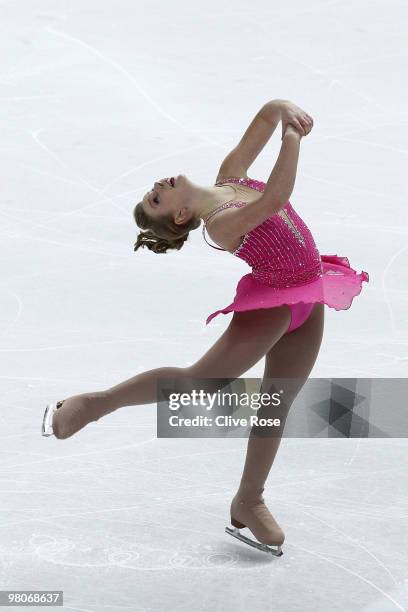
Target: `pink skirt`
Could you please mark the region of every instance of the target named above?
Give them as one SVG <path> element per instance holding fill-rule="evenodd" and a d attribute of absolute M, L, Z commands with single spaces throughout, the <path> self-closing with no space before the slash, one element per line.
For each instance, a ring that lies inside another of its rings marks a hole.
<path fill-rule="evenodd" d="M 234 300 L 229 306 L 211 313 L 206 320 L 206 325 L 218 314 L 226 314 L 233 311 L 244 311 L 275 307 L 285 304 L 312 303 L 320 302 L 336 310 L 344 310 L 350 308 L 353 298 L 361 292 L 363 281 L 369 282 L 369 274 L 364 271 L 358 274 L 350 265 L 347 257 L 339 257 L 335 255 L 321 255 L 322 268 L 323 272 L 320 277 L 308 283 L 292 287 L 279 288 L 267 285 L 254 279 L 251 273 L 244 275 L 238 283 Z"/>

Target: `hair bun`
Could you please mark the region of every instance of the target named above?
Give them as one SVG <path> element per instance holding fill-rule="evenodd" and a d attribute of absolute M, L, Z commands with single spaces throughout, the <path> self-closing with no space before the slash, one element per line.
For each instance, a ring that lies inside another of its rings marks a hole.
<path fill-rule="evenodd" d="M 201 218 L 193 218 L 183 225 L 179 225 L 175 224 L 171 216 L 164 217 L 152 220 L 143 210 L 142 201 L 136 205 L 134 212 L 134 217 L 138 226 L 145 231 L 140 232 L 134 245 L 134 251 L 141 247 L 145 247 L 156 253 L 164 253 L 171 249 L 180 250 L 188 238 L 190 231 L 197 228 L 201 225 Z"/>
<path fill-rule="evenodd" d="M 188 237 L 188 232 L 180 237 L 171 240 L 157 236 L 151 229 L 143 232 L 140 232 L 134 245 L 134 251 L 137 251 L 138 248 L 145 247 L 156 253 L 165 253 L 167 250 L 172 249 L 180 250 Z"/>

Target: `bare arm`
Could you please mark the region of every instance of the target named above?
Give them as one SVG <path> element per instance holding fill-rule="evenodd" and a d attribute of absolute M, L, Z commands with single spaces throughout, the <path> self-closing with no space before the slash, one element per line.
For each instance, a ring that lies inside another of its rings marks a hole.
<path fill-rule="evenodd" d="M 242 177 L 246 175 L 248 169 L 264 148 L 267 143 L 270 139 L 281 119 L 281 111 L 284 100 L 276 99 L 268 102 L 257 112 L 239 142 L 228 154 L 223 161 L 219 169 L 216 180 L 220 180 L 223 177 L 238 176 Z"/>
<path fill-rule="evenodd" d="M 265 201 L 265 208 L 272 207 L 270 214 L 272 214 L 281 208 L 291 196 L 294 186 L 296 177 L 300 146 L 300 141 L 302 137 L 299 133 L 293 126 L 289 125 L 282 139 L 282 143 L 279 155 L 277 160 L 266 184 L 262 197 Z"/>
<path fill-rule="evenodd" d="M 286 128 L 282 141 L 280 153 L 268 180 L 264 192 L 255 201 L 251 202 L 240 208 L 229 208 L 214 217 L 212 225 L 212 232 L 214 239 L 220 244 L 227 244 L 232 242 L 259 225 L 269 217 L 277 212 L 285 205 L 291 194 L 295 183 L 301 136 L 293 126 L 289 124 Z"/>
<path fill-rule="evenodd" d="M 247 176 L 247 171 L 271 137 L 280 121 L 282 122 L 282 139 L 288 123 L 292 124 L 303 137 L 309 133 L 313 125 L 313 119 L 305 111 L 289 100 L 279 99 L 273 99 L 264 104 L 254 117 L 238 143 L 228 154 L 223 161 L 219 169 L 216 181 L 226 177 L 236 176 L 243 177 Z"/>

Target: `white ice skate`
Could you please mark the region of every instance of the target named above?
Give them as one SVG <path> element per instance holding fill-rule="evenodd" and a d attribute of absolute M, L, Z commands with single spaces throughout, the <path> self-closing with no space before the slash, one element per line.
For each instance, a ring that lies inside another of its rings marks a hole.
<path fill-rule="evenodd" d="M 42 436 L 48 437 L 54 435 L 52 424 L 53 416 L 57 409 L 62 405 L 63 401 L 58 401 L 56 404 L 52 403 L 47 405 L 44 413 L 42 425 Z"/>
<path fill-rule="evenodd" d="M 283 556 L 282 546 L 272 546 L 265 544 L 263 544 L 257 541 L 247 537 L 240 532 L 239 528 L 235 527 L 228 527 L 228 525 L 225 529 L 226 533 L 253 547 L 254 547 L 263 552 L 271 554 L 275 556 Z"/>

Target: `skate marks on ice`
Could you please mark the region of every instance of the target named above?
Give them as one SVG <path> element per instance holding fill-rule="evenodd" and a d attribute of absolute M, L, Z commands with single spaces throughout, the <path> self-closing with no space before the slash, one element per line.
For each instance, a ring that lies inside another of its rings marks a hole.
<path fill-rule="evenodd" d="M 37 531 L 29 539 L 28 548 L 39 561 L 59 565 L 77 567 L 119 567 L 141 571 L 172 570 L 179 568 L 184 570 L 209 569 L 224 569 L 234 566 L 240 556 L 224 552 L 214 537 L 214 544 L 188 543 L 183 541 L 179 550 L 165 546 L 165 542 L 163 538 L 163 548 L 157 547 L 157 540 L 152 540 L 152 545 L 128 542 L 123 544 L 118 541 L 112 542 L 113 538 L 109 537 L 97 545 L 94 537 L 79 533 L 71 537 L 60 536 L 56 537 Z M 9 549 L 9 554 L 13 555 L 13 551 Z M 135 533 L 135 542 L 138 538 Z"/>

